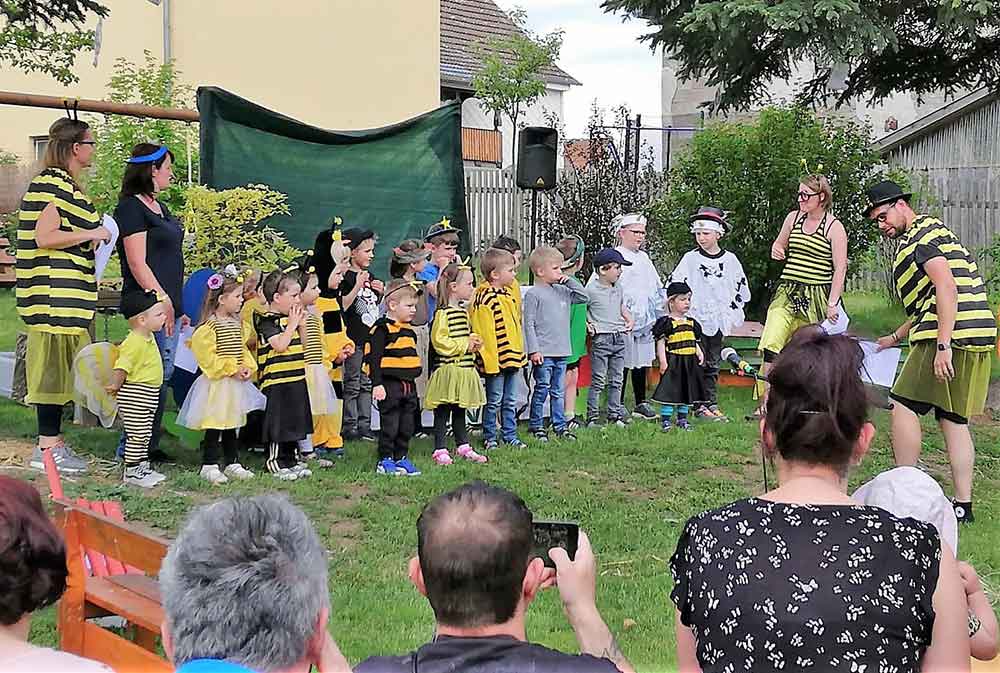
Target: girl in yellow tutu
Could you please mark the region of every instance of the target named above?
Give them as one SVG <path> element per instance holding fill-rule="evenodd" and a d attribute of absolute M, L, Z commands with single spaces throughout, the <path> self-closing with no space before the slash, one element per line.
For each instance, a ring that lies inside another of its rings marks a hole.
<path fill-rule="evenodd" d="M 225 483 L 231 478 L 240 480 L 249 479 L 255 475 L 239 463 L 236 431 L 243 428 L 251 411 L 265 409 L 266 399 L 250 381 L 256 369 L 256 363 L 248 349 L 240 315 L 243 299 L 244 280 L 231 265 L 223 273 L 210 276 L 198 327 L 193 334 L 190 347 L 202 373 L 194 383 L 178 415 L 178 423 L 192 430 L 205 430 L 202 446 L 203 458 L 200 476 L 214 485 Z M 220 452 L 224 469 L 220 470 Z"/>
<path fill-rule="evenodd" d="M 442 271 L 437 283 L 437 304 L 430 335 L 430 360 L 432 373 L 426 389 L 425 408 L 434 412 L 434 451 L 432 455 L 437 465 L 450 465 L 453 461 L 446 447 L 446 430 L 450 415 L 458 456 L 479 463 L 487 463 L 487 457 L 474 451 L 469 442 L 466 420 L 466 410 L 481 407 L 486 402 L 484 389 L 475 365 L 474 355 L 483 345 L 483 339 L 472 332 L 467 307 L 474 293 L 474 279 L 472 269 L 463 263 L 453 262 Z"/>

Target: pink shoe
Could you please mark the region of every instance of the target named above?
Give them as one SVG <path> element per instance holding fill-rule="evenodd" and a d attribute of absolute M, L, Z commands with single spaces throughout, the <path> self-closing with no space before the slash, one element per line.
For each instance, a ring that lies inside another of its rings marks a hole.
<path fill-rule="evenodd" d="M 432 453 L 432 457 L 437 465 L 444 466 L 453 464 L 453 460 L 447 449 L 438 449 Z"/>
<path fill-rule="evenodd" d="M 473 450 L 469 444 L 464 444 L 456 448 L 457 452 L 461 457 L 476 463 L 484 463 L 488 462 L 487 456 L 480 454 Z"/>

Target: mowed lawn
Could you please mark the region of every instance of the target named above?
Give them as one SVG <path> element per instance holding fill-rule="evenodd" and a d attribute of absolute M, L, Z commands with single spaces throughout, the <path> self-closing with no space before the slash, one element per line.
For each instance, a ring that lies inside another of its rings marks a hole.
<path fill-rule="evenodd" d="M 331 629 L 352 664 L 369 655 L 406 651 L 430 639 L 434 622 L 429 607 L 408 582 L 404 566 L 416 548 L 415 522 L 422 506 L 434 496 L 465 481 L 480 477 L 520 493 L 538 517 L 579 520 L 592 539 L 599 561 L 598 606 L 627 654 L 642 672 L 674 670 L 675 648 L 668 562 L 685 519 L 697 512 L 763 490 L 761 464 L 756 450 L 757 426 L 740 420 L 727 424 L 696 424 L 694 432 L 661 434 L 657 424 L 637 422 L 625 429 L 580 431 L 577 443 L 533 445 L 527 451 L 496 451 L 488 465 L 457 464 L 446 469 L 431 466 L 428 441 L 416 442 L 412 454 L 426 473 L 413 479 L 379 477 L 373 473 L 374 446 L 360 442 L 347 446 L 347 458 L 309 480 L 283 485 L 263 475 L 251 482 L 212 487 L 197 478 L 198 452 L 168 436 L 163 446 L 181 460 L 165 469 L 170 481 L 150 493 L 123 488 L 112 460 L 117 436 L 106 430 L 69 427 L 66 434 L 76 448 L 95 459 L 89 478 L 64 481 L 68 495 L 121 500 L 128 518 L 171 537 L 192 507 L 222 496 L 282 490 L 309 513 L 330 552 Z M 1000 425 L 983 424 L 973 427 L 978 451 L 976 474 L 976 524 L 961 529 L 960 557 L 976 565 L 995 601 L 1000 572 Z M 44 476 L 17 467 L 36 429 L 31 409 L 0 400 L 0 450 L 6 453 L 3 472 L 24 477 L 45 490 Z M 528 613 L 529 638 L 558 649 L 577 650 L 555 592 L 545 592 Z M 884 333 L 901 322 L 899 311 L 875 295 L 858 295 L 847 298 L 858 333 Z M 851 488 L 892 464 L 887 413 L 878 410 L 872 416 L 879 430 L 871 454 L 851 480 Z M 941 436 L 932 423 L 926 423 L 924 460 L 950 494 L 950 481 Z M 9 291 L 0 292 L 0 350 L 11 350 L 18 325 Z M 755 406 L 748 389 L 723 389 L 722 407 L 739 420 Z M 47 611 L 33 624 L 32 639 L 49 645 L 56 642 L 52 609 Z M 112 339 L 122 335 L 123 325 L 116 319 L 111 326 Z M 261 460 L 256 455 L 245 462 L 260 472 Z"/>

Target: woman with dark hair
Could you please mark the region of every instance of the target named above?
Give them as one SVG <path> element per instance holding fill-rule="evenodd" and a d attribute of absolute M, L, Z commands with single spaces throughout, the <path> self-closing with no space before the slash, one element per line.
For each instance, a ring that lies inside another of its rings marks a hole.
<path fill-rule="evenodd" d="M 812 670 L 856 672 L 969 671 L 969 654 L 964 593 L 955 558 L 932 525 L 859 504 L 847 496 L 848 470 L 864 458 L 876 430 L 867 417 L 867 396 L 858 372 L 864 358 L 858 343 L 845 336 L 828 336 L 815 326 L 799 329 L 775 361 L 770 376 L 771 388 L 761 425 L 762 451 L 777 465 L 778 487 L 762 496 L 740 500 L 693 517 L 686 524 L 670 563 L 675 583 L 671 597 L 677 608 L 678 663 L 680 671 L 789 671 Z"/>
<path fill-rule="evenodd" d="M 33 469 L 43 470 L 42 451 L 50 448 L 60 473 L 74 474 L 86 471 L 88 465 L 61 438 L 63 406 L 73 398 L 72 364 L 77 353 L 90 342 L 88 329 L 93 319 L 96 306 L 95 248 L 99 242 L 109 240 L 110 232 L 100 224 L 99 216 L 91 201 L 79 185 L 79 178 L 92 161 L 95 141 L 87 123 L 63 117 L 52 124 L 45 159 L 45 168 L 30 184 L 20 206 L 16 260 L 16 299 L 18 313 L 27 327 L 27 351 L 26 355 L 27 403 L 36 405 L 38 438 L 30 463 Z"/>
<path fill-rule="evenodd" d="M 183 323 L 189 322 L 183 314 L 182 295 L 184 268 L 182 245 L 184 232 L 182 224 L 156 196 L 170 185 L 173 179 L 172 166 L 175 157 L 167 147 L 142 142 L 134 147 L 123 177 L 119 201 L 114 213 L 120 232 L 118 248 L 123 280 L 122 295 L 141 290 L 153 290 L 162 298 L 168 316 L 163 329 L 154 335 L 163 361 L 163 384 L 155 418 L 153 434 L 149 447 L 151 459 L 164 461 L 165 455 L 158 449 L 166 393 L 172 374 L 178 334 Z M 124 445 L 124 438 L 119 448 L 120 455 Z"/>
<path fill-rule="evenodd" d="M 27 482 L 0 475 L 0 671 L 69 671 L 87 673 L 108 673 L 109 669 L 99 663 L 27 643 L 32 613 L 56 602 L 66 589 L 67 570 L 65 547 L 60 533 L 47 517 L 38 492 Z"/>

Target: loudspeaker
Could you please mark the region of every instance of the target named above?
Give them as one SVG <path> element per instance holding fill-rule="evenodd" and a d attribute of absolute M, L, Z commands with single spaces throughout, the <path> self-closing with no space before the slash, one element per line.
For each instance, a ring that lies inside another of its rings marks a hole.
<path fill-rule="evenodd" d="M 546 127 L 527 127 L 520 130 L 518 140 L 518 151 L 516 183 L 519 188 L 537 190 L 548 190 L 556 187 L 556 160 L 558 148 L 558 130 Z"/>

